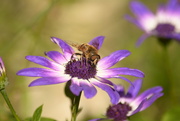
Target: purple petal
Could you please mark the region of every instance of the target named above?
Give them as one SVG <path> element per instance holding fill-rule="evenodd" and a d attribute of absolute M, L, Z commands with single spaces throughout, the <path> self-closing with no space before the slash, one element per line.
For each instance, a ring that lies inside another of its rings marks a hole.
<path fill-rule="evenodd" d="M 132 82 L 126 78 L 118 75 L 118 74 L 112 72 L 114 71 L 108 71 L 108 69 L 100 71 L 97 71 L 97 76 L 103 78 L 119 78 L 124 80 L 128 82 L 132 85 Z"/>
<path fill-rule="evenodd" d="M 124 80 L 128 82 L 133 86 L 133 83 L 128 79 L 124 77 L 120 76 L 115 76 L 111 78 L 118 78 Z"/>
<path fill-rule="evenodd" d="M 143 106 L 140 110 L 141 111 L 145 110 L 147 107 L 148 107 L 156 100 L 160 97 L 163 96 L 163 93 L 159 93 L 152 96 L 152 97 L 145 102 Z"/>
<path fill-rule="evenodd" d="M 80 86 L 83 88 L 85 97 L 87 98 L 91 98 L 95 96 L 97 92 L 96 88 L 86 80 L 82 80 L 81 82 L 80 80 Z"/>
<path fill-rule="evenodd" d="M 108 70 L 110 69 L 106 69 L 104 70 L 98 70 L 96 74 L 98 77 L 105 78 L 111 78 L 115 76 L 118 76 L 118 74 L 113 72 L 114 71 Z"/>
<path fill-rule="evenodd" d="M 4 65 L 1 57 L 0 58 L 0 62 L 3 66 Z"/>
<path fill-rule="evenodd" d="M 138 40 L 136 44 L 137 47 L 141 45 L 144 40 L 147 40 L 145 39 L 151 36 L 151 34 L 146 34 L 146 33 L 142 35 Z"/>
<path fill-rule="evenodd" d="M 140 95 L 133 101 L 134 105 L 139 105 L 140 102 L 143 102 L 141 101 L 147 98 L 149 98 L 155 94 L 159 93 L 163 90 L 162 87 L 158 86 L 156 87 L 154 87 L 149 89 L 145 91 Z"/>
<path fill-rule="evenodd" d="M 128 75 L 142 78 L 144 77 L 144 73 L 141 71 L 137 69 L 133 69 L 127 68 L 123 67 L 125 68 L 117 68 L 111 69 L 117 72 L 118 71 L 120 75 Z"/>
<path fill-rule="evenodd" d="M 111 54 L 110 55 L 103 58 L 97 63 L 97 70 L 101 70 L 106 69 L 112 66 L 121 60 L 130 55 L 130 52 L 127 50 L 120 50 L 116 51 Z"/>
<path fill-rule="evenodd" d="M 99 36 L 95 38 L 88 43 L 91 45 L 93 45 L 98 51 L 100 49 L 103 43 L 105 37 L 103 36 Z"/>
<path fill-rule="evenodd" d="M 89 79 L 89 81 L 98 87 L 107 92 L 109 96 L 111 99 L 111 103 L 113 104 L 117 104 L 119 100 L 120 97 L 119 96 L 117 92 L 115 91 L 114 90 L 114 89 L 107 85 L 103 83 L 102 83 L 99 81 L 93 78 Z"/>
<path fill-rule="evenodd" d="M 180 33 L 175 33 L 177 34 L 173 34 L 172 37 L 174 39 L 178 41 L 179 43 L 180 41 Z"/>
<path fill-rule="evenodd" d="M 134 115 L 135 113 L 140 112 L 140 111 L 142 108 L 144 104 L 147 100 L 148 99 L 144 99 L 138 106 L 137 104 L 135 110 L 128 114 L 128 116 Z"/>
<path fill-rule="evenodd" d="M 136 19 L 128 15 L 126 15 L 125 18 L 126 19 L 130 22 L 134 24 L 138 27 L 143 30 L 145 30 L 143 26 L 141 25 L 140 21 L 139 21 Z"/>
<path fill-rule="evenodd" d="M 5 68 L 2 58 L 0 56 L 0 77 L 1 75 L 1 74 L 5 72 Z"/>
<path fill-rule="evenodd" d="M 141 28 L 147 32 L 148 32 L 154 29 L 157 23 L 156 19 L 152 12 L 145 6 L 141 3 L 136 1 L 132 1 L 134 2 L 130 2 L 132 3 L 130 4 L 132 12 L 134 13 L 142 27 Z"/>
<path fill-rule="evenodd" d="M 30 61 L 38 64 L 52 69 L 61 71 L 63 66 L 60 65 L 52 61 L 51 61 L 44 57 L 38 56 L 26 56 L 26 59 Z"/>
<path fill-rule="evenodd" d="M 110 81 L 104 78 L 98 77 L 96 77 L 97 79 L 103 83 L 113 86 L 115 85 Z"/>
<path fill-rule="evenodd" d="M 169 0 L 168 4 L 167 5 L 168 9 L 173 10 L 175 13 L 176 9 L 178 9 L 180 7 L 180 3 L 179 0 Z"/>
<path fill-rule="evenodd" d="M 138 79 L 134 81 L 132 86 L 131 84 L 128 90 L 128 93 L 132 95 L 133 98 L 135 98 L 139 92 L 140 88 L 141 90 L 142 82 L 144 80 L 140 79 Z"/>
<path fill-rule="evenodd" d="M 177 5 L 179 0 L 169 0 L 167 4 L 167 6 L 169 6 L 173 7 Z"/>
<path fill-rule="evenodd" d="M 48 51 L 50 52 L 46 52 L 45 54 L 54 61 L 62 65 L 62 64 L 67 63 L 67 61 L 61 53 L 57 51 Z"/>
<path fill-rule="evenodd" d="M 121 97 L 125 97 L 125 90 L 123 86 L 121 85 L 115 85 L 114 87 L 116 91 L 117 91 L 120 96 L 120 100 L 123 98 Z"/>
<path fill-rule="evenodd" d="M 106 78 L 119 75 L 129 75 L 142 78 L 144 77 L 144 73 L 139 70 L 135 69 L 125 68 L 127 67 L 122 67 L 120 68 L 112 68 L 100 71 L 101 72 L 97 72 L 97 74 L 101 75 L 102 77 L 106 77 Z"/>
<path fill-rule="evenodd" d="M 34 86 L 49 85 L 61 83 L 66 82 L 70 80 L 70 76 L 66 75 L 68 76 L 58 77 L 49 77 L 41 78 L 37 79 L 30 83 L 29 87 Z"/>
<path fill-rule="evenodd" d="M 62 72 L 50 70 L 51 69 L 39 68 L 26 68 L 24 69 L 23 69 L 17 72 L 17 75 L 23 76 L 38 77 L 58 77 L 64 75 L 66 75 L 62 73 Z"/>
<path fill-rule="evenodd" d="M 137 16 L 135 17 L 142 18 L 148 15 L 153 16 L 154 16 L 152 12 L 144 5 L 141 3 L 137 1 L 132 1 L 130 5 L 131 7 L 132 12 Z"/>
<path fill-rule="evenodd" d="M 63 52 L 66 59 L 69 60 L 70 60 L 70 59 L 72 55 L 73 53 L 74 55 L 74 51 L 71 46 L 70 47 L 67 43 L 60 39 L 55 37 L 51 37 L 51 40 L 56 44 L 60 46 Z"/>
<path fill-rule="evenodd" d="M 84 81 L 77 78 L 72 78 L 71 81 L 70 89 L 72 93 L 76 95 L 77 97 L 79 95 L 82 90 L 82 87 L 80 85 L 80 81 Z"/>

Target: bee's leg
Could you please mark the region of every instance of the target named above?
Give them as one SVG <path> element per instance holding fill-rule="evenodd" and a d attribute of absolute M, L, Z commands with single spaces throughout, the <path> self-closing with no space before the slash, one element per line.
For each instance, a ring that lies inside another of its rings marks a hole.
<path fill-rule="evenodd" d="M 85 57 L 83 54 L 79 53 L 74 53 L 71 57 L 71 61 L 79 61 L 80 63 L 80 67 L 82 67 L 84 63 L 85 60 L 86 62 L 86 59 L 84 59 Z"/>
<path fill-rule="evenodd" d="M 96 65 L 100 59 L 100 57 L 97 53 L 97 55 L 92 55 L 90 59 L 91 59 L 91 63 L 92 65 Z"/>
<path fill-rule="evenodd" d="M 83 53 L 82 58 L 85 58 L 83 60 L 86 65 L 90 64 L 88 63 L 92 61 L 91 60 L 88 56 L 89 55 L 84 54 Z"/>
<path fill-rule="evenodd" d="M 88 61 L 85 55 L 83 53 L 81 56 L 81 61 L 82 67 L 84 63 L 87 64 L 87 60 Z"/>
<path fill-rule="evenodd" d="M 74 53 L 71 57 L 71 61 L 76 61 L 81 60 L 81 58 L 82 54 L 78 53 Z"/>

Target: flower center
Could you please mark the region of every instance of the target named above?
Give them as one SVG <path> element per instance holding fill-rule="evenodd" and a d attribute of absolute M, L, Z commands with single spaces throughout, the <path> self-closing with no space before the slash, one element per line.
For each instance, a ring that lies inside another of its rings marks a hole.
<path fill-rule="evenodd" d="M 132 108 L 126 103 L 122 104 L 123 103 L 119 103 L 116 105 L 110 106 L 107 111 L 106 116 L 109 118 L 113 119 L 115 121 L 123 121 L 127 119 L 127 115 L 129 111 L 131 111 Z"/>
<path fill-rule="evenodd" d="M 163 24 L 158 24 L 156 28 L 155 29 L 160 37 L 170 37 L 172 33 L 173 34 L 175 30 L 175 28 L 173 25 L 166 23 L 161 23 Z"/>
<path fill-rule="evenodd" d="M 96 74 L 96 65 L 92 64 L 92 62 L 84 57 L 80 56 L 80 58 L 74 57 L 67 63 L 65 71 L 66 74 L 70 74 L 71 77 L 76 77 L 80 79 L 85 79 L 94 78 Z"/>

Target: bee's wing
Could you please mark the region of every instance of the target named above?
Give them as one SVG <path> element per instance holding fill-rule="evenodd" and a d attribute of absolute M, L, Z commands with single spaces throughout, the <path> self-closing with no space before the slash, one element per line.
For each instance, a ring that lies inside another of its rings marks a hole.
<path fill-rule="evenodd" d="M 73 42 L 69 40 L 65 40 L 65 42 L 73 47 L 78 48 L 80 44 L 79 44 L 75 42 Z"/>

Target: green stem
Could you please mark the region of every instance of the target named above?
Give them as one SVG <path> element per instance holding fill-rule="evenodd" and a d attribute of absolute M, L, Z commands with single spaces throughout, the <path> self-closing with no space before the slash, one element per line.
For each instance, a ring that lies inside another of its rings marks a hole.
<path fill-rule="evenodd" d="M 71 121 L 76 121 L 76 118 L 79 112 L 80 112 L 79 107 L 80 100 L 81 94 L 81 92 L 79 96 L 74 96 L 74 99 L 72 100 L 71 113 L 72 114 Z"/>
<path fill-rule="evenodd" d="M 170 60 L 168 59 L 170 59 L 168 55 L 167 45 L 166 47 L 165 45 L 164 50 L 164 56 L 163 54 L 164 58 L 163 61 L 164 61 L 165 73 L 167 79 L 165 80 L 167 81 L 166 84 L 167 94 L 165 94 L 169 96 L 167 97 L 170 97 L 171 101 L 173 101 L 174 94 L 173 93 L 173 82 L 171 69 L 170 64 Z"/>
<path fill-rule="evenodd" d="M 1 95 L 2 93 L 3 97 L 5 100 L 10 110 L 14 117 L 15 117 L 16 121 L 20 121 L 20 120 L 13 107 L 9 99 L 5 90 L 4 88 L 2 91 L 1 89 Z"/>
<path fill-rule="evenodd" d="M 157 104 L 157 109 L 158 107 L 159 111 L 158 115 L 156 115 L 155 119 L 160 121 L 163 120 L 164 116 L 171 106 L 173 99 L 174 95 L 173 97 L 173 82 L 171 68 L 170 63 L 170 59 L 168 53 L 168 47 L 169 46 L 166 45 L 162 46 L 161 57 L 159 61 L 159 63 L 163 76 L 163 82 L 161 79 L 160 82 L 161 83 L 157 82 L 163 87 L 163 92 L 164 94 L 162 98 L 163 103 L 161 102 Z"/>

